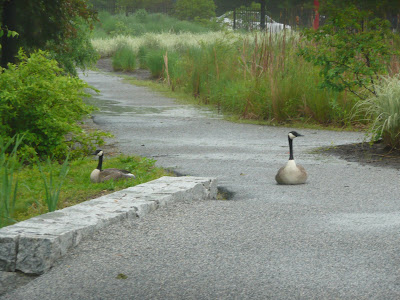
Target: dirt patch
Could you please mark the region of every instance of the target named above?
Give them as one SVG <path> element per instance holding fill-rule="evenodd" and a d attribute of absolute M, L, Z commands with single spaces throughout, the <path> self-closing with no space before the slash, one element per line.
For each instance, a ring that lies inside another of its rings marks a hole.
<path fill-rule="evenodd" d="M 316 152 L 334 155 L 351 162 L 356 162 L 365 165 L 371 165 L 381 167 L 400 169 L 400 151 L 398 150 L 387 148 L 381 141 L 373 144 L 365 143 L 360 143 L 341 145 L 333 147 L 329 147 L 320 149 Z M 114 72 L 111 58 L 103 58 L 98 61 L 97 68 L 102 71 L 108 72 L 112 72 L 119 75 L 125 75 L 132 76 L 140 80 L 152 80 L 151 73 L 147 70 L 136 70 L 133 72 Z"/>
<path fill-rule="evenodd" d="M 377 142 L 372 144 L 366 143 L 360 143 L 341 145 L 333 147 L 323 148 L 317 152 L 323 153 L 330 154 L 334 155 L 351 162 L 355 162 L 359 163 L 363 165 L 374 165 L 372 166 L 400 169 L 400 151 L 398 150 L 387 147 L 381 142 Z"/>

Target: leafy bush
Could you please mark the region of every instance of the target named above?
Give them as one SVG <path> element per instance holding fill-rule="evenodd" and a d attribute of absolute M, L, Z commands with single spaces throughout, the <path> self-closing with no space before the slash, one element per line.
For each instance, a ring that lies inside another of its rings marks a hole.
<path fill-rule="evenodd" d="M 136 67 L 136 55 L 130 46 L 129 46 L 125 44 L 120 44 L 116 51 L 116 52 L 113 57 L 112 62 L 112 63 L 114 70 L 119 71 L 133 71 Z"/>
<path fill-rule="evenodd" d="M 365 99 L 372 95 L 376 95 L 374 88 L 374 83 L 379 80 L 379 76 L 387 73 L 390 60 L 394 54 L 400 54 L 391 47 L 392 39 L 396 37 L 391 31 L 389 21 L 377 18 L 373 18 L 372 11 L 361 11 L 354 5 L 350 5 L 345 8 L 341 8 L 334 6 L 330 7 L 327 23 L 316 31 L 312 30 L 305 31 L 305 36 L 314 43 L 307 43 L 300 50 L 300 54 L 315 65 L 321 67 L 321 74 L 323 78 L 322 86 L 338 91 L 346 90 L 351 92 L 361 99 Z"/>
<path fill-rule="evenodd" d="M 393 148 L 400 149 L 400 75 L 393 77 L 383 77 L 380 83 L 376 84 L 375 89 L 378 95 L 369 98 L 368 100 L 358 102 L 354 110 L 354 115 L 364 115 L 368 122 L 372 124 L 369 130 L 369 133 L 373 142 L 382 138 L 385 144 Z"/>
<path fill-rule="evenodd" d="M 106 134 L 101 132 L 87 133 L 81 128 L 77 122 L 91 113 L 94 109 L 83 102 L 82 98 L 91 96 L 83 90 L 90 88 L 86 83 L 78 78 L 63 75 L 63 70 L 58 66 L 57 61 L 47 58 L 48 54 L 42 51 L 35 52 L 29 57 L 20 50 L 18 58 L 19 65 L 9 64 L 7 69 L 2 69 L 0 75 L 0 133 L 6 142 L 16 134 L 24 134 L 24 139 L 21 145 L 21 153 L 28 158 L 33 158 L 36 154 L 41 158 L 51 156 L 57 159 L 65 158 L 70 151 L 71 159 L 92 150 L 93 142 L 102 143 L 102 137 Z"/>
<path fill-rule="evenodd" d="M 61 47 L 56 41 L 48 41 L 46 49 L 49 49 L 50 56 L 56 60 L 66 73 L 76 76 L 77 74 L 76 68 L 83 70 L 85 70 L 95 65 L 99 57 L 90 40 L 91 32 L 88 26 L 81 21 L 82 20 L 76 19 L 76 36 L 65 40 Z"/>

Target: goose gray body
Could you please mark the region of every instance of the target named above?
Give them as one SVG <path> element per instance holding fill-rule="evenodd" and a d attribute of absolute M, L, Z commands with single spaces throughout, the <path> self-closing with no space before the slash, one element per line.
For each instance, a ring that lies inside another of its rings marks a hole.
<path fill-rule="evenodd" d="M 128 171 L 114 168 L 102 169 L 103 156 L 104 154 L 102 150 L 97 150 L 94 154 L 98 156 L 99 157 L 98 164 L 97 168 L 92 171 L 90 177 L 91 182 L 96 183 L 103 182 L 109 180 L 131 179 L 135 179 L 135 176 Z"/>
<path fill-rule="evenodd" d="M 306 182 L 308 176 L 306 171 L 303 166 L 296 164 L 293 155 L 293 140 L 294 138 L 302 135 L 294 131 L 291 131 L 288 136 L 289 144 L 290 155 L 289 160 L 285 166 L 279 169 L 278 173 L 276 174 L 275 178 L 278 184 L 290 185 L 303 184 Z"/>

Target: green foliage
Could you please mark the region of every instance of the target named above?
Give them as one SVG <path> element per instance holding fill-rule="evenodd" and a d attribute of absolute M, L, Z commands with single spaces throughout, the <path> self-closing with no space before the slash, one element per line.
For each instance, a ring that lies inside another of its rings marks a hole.
<path fill-rule="evenodd" d="M 92 150 L 93 142 L 102 142 L 101 137 L 106 134 L 100 132 L 86 133 L 77 122 L 91 113 L 94 109 L 83 102 L 82 97 L 90 97 L 84 90 L 90 87 L 83 81 L 76 77 L 64 76 L 56 61 L 47 58 L 47 53 L 40 51 L 33 53 L 29 58 L 21 50 L 17 59 L 21 62 L 17 65 L 11 64 L 0 73 L 0 128 L 1 136 L 7 141 L 16 134 L 24 134 L 24 139 L 21 145 L 21 153 L 28 158 L 33 158 L 36 154 L 40 157 L 52 156 L 56 159 L 65 158 L 69 152 L 71 157 L 76 157 Z"/>
<path fill-rule="evenodd" d="M 135 17 L 140 23 L 144 23 L 146 22 L 148 18 L 148 14 L 146 10 L 144 9 L 140 9 L 135 12 Z"/>
<path fill-rule="evenodd" d="M 131 47 L 125 44 L 121 44 L 117 49 L 113 57 L 112 61 L 113 69 L 117 71 L 133 71 L 136 67 L 136 55 L 134 51 L 133 51 Z"/>
<path fill-rule="evenodd" d="M 18 182 L 18 178 L 14 177 L 15 173 L 18 173 L 23 163 L 18 159 L 17 155 L 17 151 L 24 137 L 17 136 L 13 136 L 6 144 L 0 136 L 0 228 L 14 222 L 12 217 L 14 213 L 15 206 L 17 198 Z M 13 144 L 13 147 L 10 151 L 9 149 Z M 6 155 L 8 151 L 10 154 Z"/>
<path fill-rule="evenodd" d="M 14 59 L 17 54 L 20 46 L 30 53 L 40 49 L 52 50 L 46 47 L 49 42 L 61 49 L 67 49 L 71 39 L 77 38 L 77 20 L 91 27 L 96 18 L 95 12 L 89 9 L 85 0 L 64 0 L 60 1 L 38 0 L 36 1 L 0 1 L 0 11 L 3 11 L 0 15 L 0 22 L 6 28 L 11 28 L 20 34 L 18 39 L 15 43 L 10 39 L 1 39 L 2 47 L 2 66 L 6 68 L 6 63 L 15 61 Z"/>
<path fill-rule="evenodd" d="M 11 30 L 3 29 L 2 30 L 2 25 L 0 22 L 0 39 L 6 32 L 6 36 L 9 37 L 10 37 L 14 38 L 19 36 L 20 35 L 16 32 Z M 0 50 L 1 48 L 1 43 L 0 45 Z"/>
<path fill-rule="evenodd" d="M 175 4 L 175 14 L 179 19 L 184 20 L 195 21 L 208 20 L 213 17 L 215 17 L 215 11 L 216 7 L 213 0 L 177 0 Z"/>
<path fill-rule="evenodd" d="M 44 172 L 40 162 L 38 162 L 38 166 L 42 180 L 43 180 L 45 191 L 45 201 L 47 205 L 49 213 L 56 210 L 59 199 L 61 188 L 67 175 L 69 170 L 68 163 L 68 157 L 64 162 L 59 173 L 58 178 L 54 175 L 54 170 L 52 164 L 52 162 L 48 156 L 46 163 L 49 171 L 48 175 Z"/>
<path fill-rule="evenodd" d="M 135 14 L 127 16 L 123 14 L 112 15 L 107 12 L 99 12 L 99 18 L 100 22 L 96 25 L 93 33 L 96 38 L 105 38 L 109 36 L 125 35 L 130 36 L 141 36 L 149 32 L 153 33 L 172 32 L 177 33 L 184 32 L 203 33 L 209 31 L 209 29 L 201 24 L 185 21 L 181 21 L 163 14 L 149 14 L 143 10 L 138 10 Z"/>
<path fill-rule="evenodd" d="M 369 130 L 369 134 L 372 140 L 375 141 L 382 138 L 385 144 L 393 148 L 400 149 L 400 77 L 399 75 L 392 77 L 383 77 L 381 81 L 375 85 L 377 96 L 373 96 L 364 101 L 358 102 L 354 109 L 354 116 L 360 117 L 360 115 L 364 116 L 369 123 L 372 124 Z"/>
<path fill-rule="evenodd" d="M 399 53 L 391 48 L 390 42 L 394 37 L 390 29 L 390 25 L 388 21 L 377 18 L 373 18 L 371 12 L 361 11 L 354 5 L 349 5 L 348 7 L 342 8 L 331 7 L 326 25 L 320 27 L 317 31 L 309 30 L 305 31 L 306 38 L 314 43 L 304 45 L 299 52 L 303 57 L 317 66 L 321 67 L 321 73 L 323 80 L 321 87 L 325 87 L 337 91 L 348 90 L 363 100 L 371 95 L 377 95 L 373 85 L 379 80 L 379 76 L 387 72 L 387 67 L 392 56 Z"/>
<path fill-rule="evenodd" d="M 53 40 L 48 41 L 45 49 L 49 49 L 50 56 L 56 60 L 66 73 L 77 76 L 76 67 L 83 71 L 95 65 L 99 57 L 94 48 L 90 40 L 91 32 L 88 26 L 81 21 L 81 19 L 75 20 L 76 32 L 74 38 L 66 39 L 62 45 Z"/>

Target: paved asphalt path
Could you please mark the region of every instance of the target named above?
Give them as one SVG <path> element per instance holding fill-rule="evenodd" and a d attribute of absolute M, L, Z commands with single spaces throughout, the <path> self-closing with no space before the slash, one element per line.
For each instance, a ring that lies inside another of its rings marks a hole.
<path fill-rule="evenodd" d="M 234 193 L 230 200 L 198 201 L 173 204 L 135 222 L 111 226 L 76 248 L 47 273 L 1 298 L 6 299 L 272 299 L 400 299 L 400 222 L 399 171 L 350 163 L 334 157 L 310 153 L 314 148 L 361 141 L 363 136 L 359 133 L 297 130 L 306 136 L 294 140 L 295 159 L 307 169 L 309 176 L 308 184 L 297 186 L 278 186 L 274 180 L 275 173 L 288 159 L 287 132 L 292 129 L 230 123 L 208 111 L 177 103 L 143 88 L 126 84 L 120 78 L 91 71 L 85 80 L 102 91 L 96 100 L 102 110 L 94 116 L 94 121 L 101 129 L 113 132 L 123 153 L 138 154 L 156 159 L 160 165 L 187 175 L 218 177 L 220 186 Z"/>

